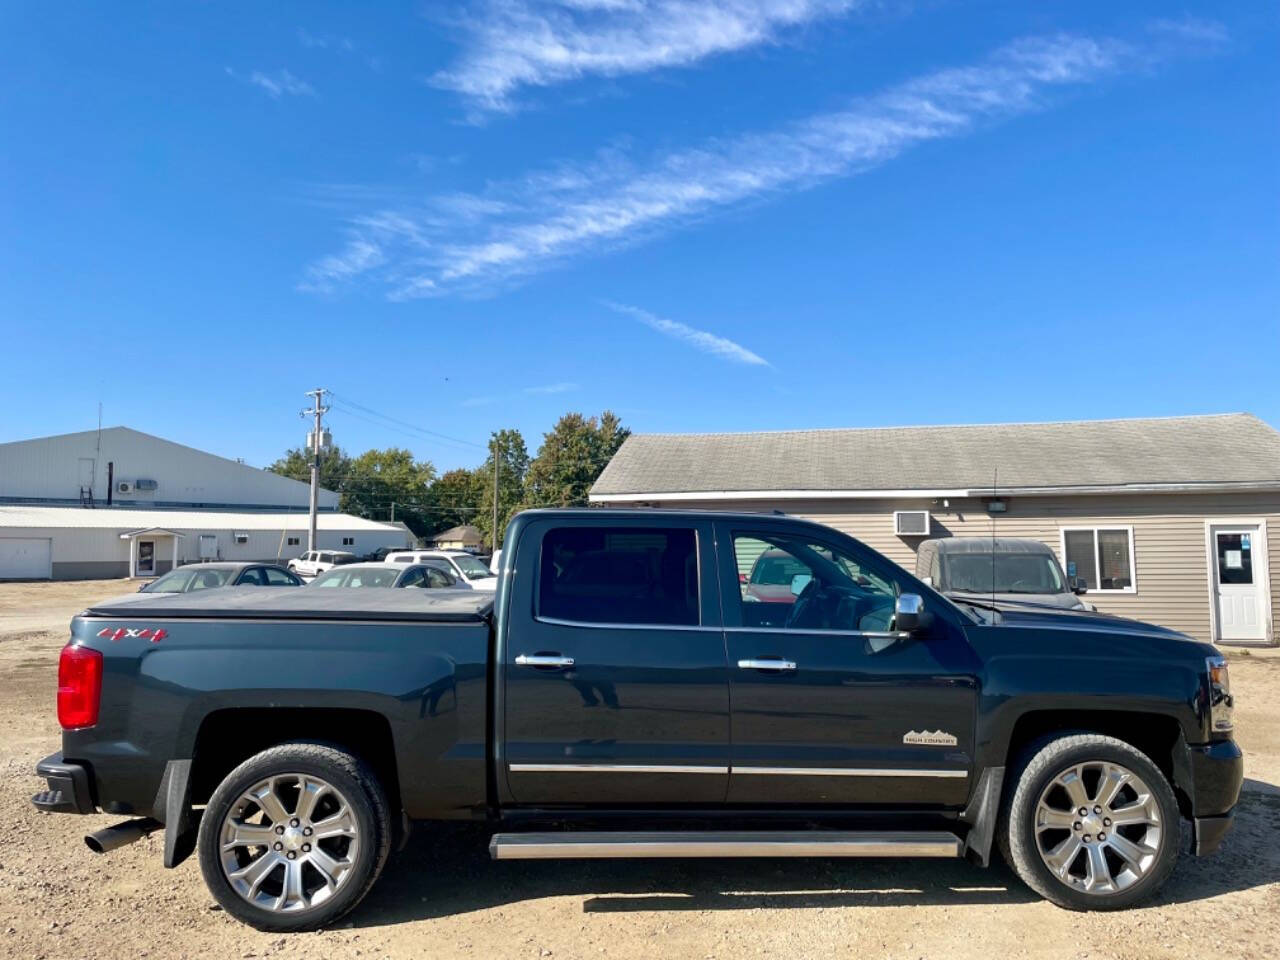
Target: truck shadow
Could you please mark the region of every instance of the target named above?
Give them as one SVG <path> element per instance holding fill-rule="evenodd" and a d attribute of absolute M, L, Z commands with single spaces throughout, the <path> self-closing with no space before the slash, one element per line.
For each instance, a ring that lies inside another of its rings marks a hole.
<path fill-rule="evenodd" d="M 484 910 L 520 901 L 565 896 L 581 898 L 583 913 L 921 905 L 978 905 L 1021 904 L 1039 900 L 996 855 L 987 871 L 962 861 L 802 859 L 533 861 L 491 862 L 486 851 L 491 829 L 470 825 L 418 827 L 405 850 L 393 856 L 383 877 L 353 917 L 355 927 L 373 927 Z M 1233 830 L 1216 856 L 1200 859 L 1183 853 L 1172 877 L 1151 906 L 1183 903 L 1280 882 L 1280 847 L 1272 841 L 1280 824 L 1280 787 L 1247 779 Z M 1184 827 L 1184 848 L 1190 837 Z"/>

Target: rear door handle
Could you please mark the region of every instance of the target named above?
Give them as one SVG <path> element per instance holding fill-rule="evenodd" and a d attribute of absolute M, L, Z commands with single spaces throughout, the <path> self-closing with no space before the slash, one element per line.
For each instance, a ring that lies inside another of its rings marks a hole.
<path fill-rule="evenodd" d="M 797 670 L 797 664 L 793 661 L 780 658 L 758 658 L 754 659 L 743 659 L 738 661 L 738 667 L 742 669 L 749 669 L 779 672 L 789 672 Z"/>
<path fill-rule="evenodd" d="M 539 654 L 531 655 L 521 654 L 516 656 L 514 662 L 519 666 L 562 668 L 575 666 L 575 658 L 562 656 L 555 654 Z"/>

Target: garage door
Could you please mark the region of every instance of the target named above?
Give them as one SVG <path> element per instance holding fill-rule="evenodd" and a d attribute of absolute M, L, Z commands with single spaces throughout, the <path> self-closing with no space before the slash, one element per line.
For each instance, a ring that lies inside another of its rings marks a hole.
<path fill-rule="evenodd" d="M 51 579 L 51 539 L 31 538 L 13 538 L 0 536 L 0 579 Z"/>

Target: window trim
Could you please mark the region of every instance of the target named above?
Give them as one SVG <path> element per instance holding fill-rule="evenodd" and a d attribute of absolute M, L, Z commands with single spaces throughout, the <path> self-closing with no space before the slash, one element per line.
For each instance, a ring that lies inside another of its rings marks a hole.
<path fill-rule="evenodd" d="M 1069 578 L 1066 548 L 1066 534 L 1070 532 L 1089 532 L 1093 533 L 1095 570 L 1100 586 L 1090 586 L 1087 591 L 1086 596 L 1096 593 L 1121 595 L 1138 593 L 1138 585 L 1134 529 L 1131 524 L 1116 524 L 1098 523 L 1094 524 L 1064 526 L 1060 527 L 1060 557 L 1063 571 Z M 1130 586 L 1122 588 L 1104 588 L 1100 587 L 1102 566 L 1098 533 L 1102 531 L 1124 531 L 1128 538 Z"/>
<path fill-rule="evenodd" d="M 623 629 L 700 631 L 705 630 L 722 630 L 722 626 L 710 626 L 705 623 L 702 539 L 700 528 L 694 524 L 643 524 L 595 525 L 562 524 L 549 526 L 538 536 L 538 559 L 532 585 L 532 618 L 535 622 L 556 626 L 619 630 Z M 697 593 L 697 624 L 634 623 L 602 622 L 566 619 L 546 616 L 541 613 L 541 586 L 543 567 L 542 557 L 547 538 L 553 532 L 568 529 L 648 530 L 687 530 L 693 534 Z M 459 578 L 465 580 L 459 572 Z"/>

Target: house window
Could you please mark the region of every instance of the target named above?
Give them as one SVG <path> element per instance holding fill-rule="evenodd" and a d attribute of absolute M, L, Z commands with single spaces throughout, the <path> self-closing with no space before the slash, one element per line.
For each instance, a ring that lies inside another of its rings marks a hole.
<path fill-rule="evenodd" d="M 292 546 L 296 546 L 300 545 L 300 537 L 287 537 L 287 545 Z"/>
<path fill-rule="evenodd" d="M 354 545 L 355 542 L 354 537 L 342 537 L 342 546 L 349 546 Z"/>
<path fill-rule="evenodd" d="M 1130 593 L 1136 592 L 1133 534 L 1132 527 L 1075 527 L 1062 529 L 1062 554 L 1068 577 L 1074 577 L 1091 591 Z"/>

